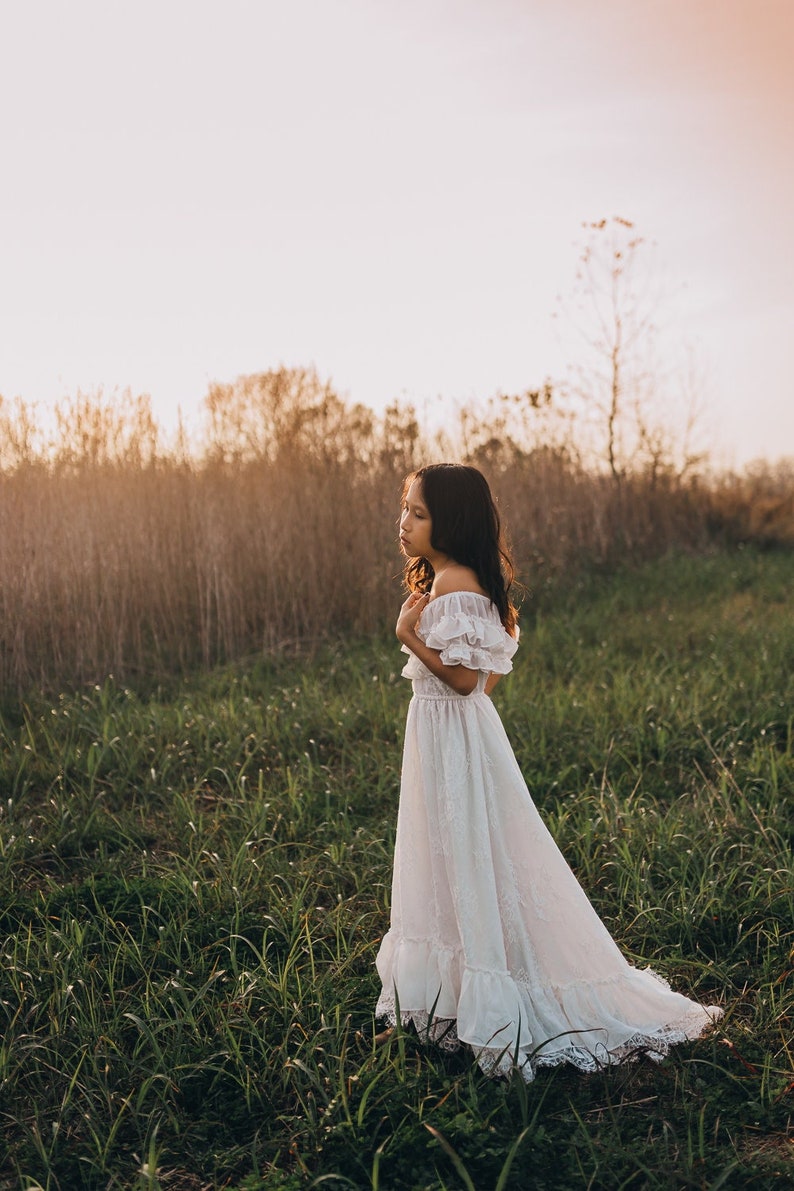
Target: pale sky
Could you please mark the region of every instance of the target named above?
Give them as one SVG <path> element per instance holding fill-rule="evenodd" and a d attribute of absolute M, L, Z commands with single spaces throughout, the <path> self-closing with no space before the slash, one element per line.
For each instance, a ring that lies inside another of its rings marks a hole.
<path fill-rule="evenodd" d="M 729 462 L 794 454 L 794 3 L 789 0 L 220 0 L 82 0 L 0 1 L 0 395 L 48 403 L 81 389 L 147 391 L 161 420 L 173 421 L 178 404 L 191 420 L 211 382 L 282 365 L 313 366 L 343 394 L 379 409 L 396 396 L 422 407 L 526 389 L 562 374 L 565 362 L 551 319 L 558 295 L 571 287 L 583 222 L 620 214 L 656 245 L 657 269 L 668 285 L 665 325 L 696 352 L 708 404 L 712 445 Z"/>

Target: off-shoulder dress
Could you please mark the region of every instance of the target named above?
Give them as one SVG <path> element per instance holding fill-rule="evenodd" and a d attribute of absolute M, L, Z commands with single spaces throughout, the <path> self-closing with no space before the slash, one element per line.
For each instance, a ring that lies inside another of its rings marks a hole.
<path fill-rule="evenodd" d="M 402 674 L 414 683 L 406 725 L 391 900 L 391 922 L 375 961 L 383 985 L 375 1013 L 393 1024 L 412 1022 L 423 1036 L 450 1047 L 468 1043 L 488 1074 L 507 1074 L 516 1065 L 530 1081 L 537 1067 L 568 1062 L 587 1072 L 644 1053 L 660 1060 L 672 1044 L 697 1037 L 723 1012 L 716 1006 L 703 1006 L 674 991 L 652 969 L 636 969 L 627 962 L 596 913 L 540 817 L 531 798 L 496 709 L 484 689 L 488 675 L 509 673 L 517 646 L 486 595 L 458 591 L 431 600 L 423 611 L 416 633 L 450 665 L 459 663 L 480 673 L 473 694 L 457 695 L 411 653 Z"/>

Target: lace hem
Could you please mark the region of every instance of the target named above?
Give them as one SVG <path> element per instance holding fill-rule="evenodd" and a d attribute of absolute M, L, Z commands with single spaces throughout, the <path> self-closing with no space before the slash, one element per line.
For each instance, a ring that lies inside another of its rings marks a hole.
<path fill-rule="evenodd" d="M 557 1066 L 566 1063 L 585 1073 L 592 1073 L 627 1062 L 635 1062 L 643 1056 L 660 1063 L 673 1046 L 698 1039 L 723 1016 L 723 1010 L 718 1006 L 702 1007 L 694 1004 L 692 1010 L 675 1022 L 648 1033 L 636 1032 L 620 1045 L 611 1049 L 596 1044 L 591 1051 L 581 1046 L 563 1044 L 552 1047 L 557 1038 L 550 1039 L 528 1052 L 519 1048 L 470 1047 L 482 1071 L 491 1078 L 508 1078 L 517 1070 L 527 1084 L 532 1082 L 539 1068 Z M 399 1018 L 402 1027 L 413 1026 L 422 1041 L 454 1054 L 465 1045 L 458 1037 L 456 1020 L 432 1017 L 425 1011 L 400 1011 Z M 385 1019 L 389 1026 L 397 1026 L 398 1018 L 393 998 L 382 995 L 375 1016 Z M 667 982 L 650 968 L 646 970 L 668 988 Z"/>

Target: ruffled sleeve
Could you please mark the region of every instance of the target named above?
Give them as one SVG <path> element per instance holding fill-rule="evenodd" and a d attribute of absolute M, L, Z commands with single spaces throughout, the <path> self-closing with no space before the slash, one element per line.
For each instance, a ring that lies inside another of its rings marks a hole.
<path fill-rule="evenodd" d="M 462 665 L 470 669 L 497 674 L 507 674 L 512 668 L 512 658 L 518 648 L 518 640 L 507 633 L 494 606 L 486 596 L 469 592 L 455 592 L 433 599 L 423 611 L 416 632 L 429 648 L 439 651 L 442 662 L 447 665 Z"/>

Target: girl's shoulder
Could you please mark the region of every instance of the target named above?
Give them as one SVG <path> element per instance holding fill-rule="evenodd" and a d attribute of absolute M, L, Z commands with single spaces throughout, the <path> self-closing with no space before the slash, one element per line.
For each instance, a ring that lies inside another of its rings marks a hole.
<path fill-rule="evenodd" d="M 431 600 L 440 596 L 463 592 L 482 595 L 488 595 L 483 589 L 474 570 L 461 564 L 454 563 L 446 567 L 434 578 L 431 590 Z"/>

